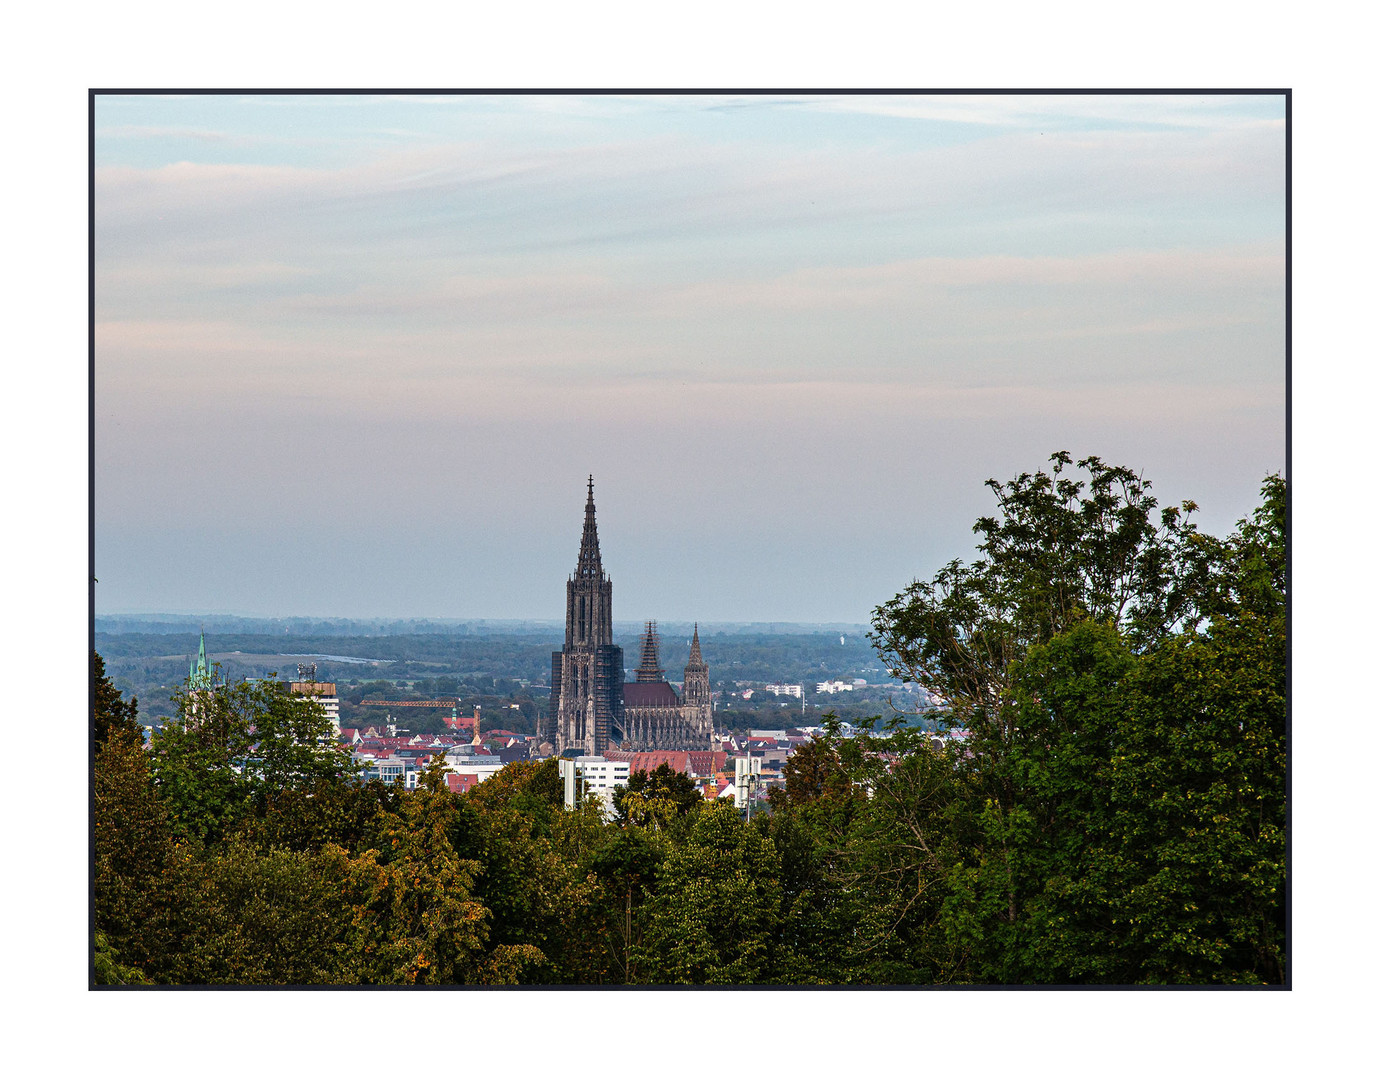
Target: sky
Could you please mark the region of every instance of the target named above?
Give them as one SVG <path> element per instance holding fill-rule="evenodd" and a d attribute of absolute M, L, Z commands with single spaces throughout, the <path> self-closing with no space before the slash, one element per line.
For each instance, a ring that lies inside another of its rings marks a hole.
<path fill-rule="evenodd" d="M 1164 504 L 1194 499 L 1201 528 L 1222 536 L 1255 507 L 1262 478 L 1285 467 L 1285 121 L 1282 95 L 394 96 L 98 95 L 95 112 L 95 546 L 97 611 L 389 617 L 560 619 L 579 544 L 587 475 L 593 474 L 603 555 L 620 621 L 867 621 L 873 608 L 952 559 L 973 557 L 972 523 L 994 507 L 983 481 L 1042 468 L 1057 449 L 1134 467 Z"/>

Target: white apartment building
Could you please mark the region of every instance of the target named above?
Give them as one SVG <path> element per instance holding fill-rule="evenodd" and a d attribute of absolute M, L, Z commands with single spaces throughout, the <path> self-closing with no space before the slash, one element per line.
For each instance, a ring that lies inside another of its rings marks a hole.
<path fill-rule="evenodd" d="M 460 774 L 475 774 L 481 781 L 497 773 L 504 765 L 498 754 L 474 754 L 472 746 L 464 745 L 449 749 L 444 756 L 448 771 Z"/>
<path fill-rule="evenodd" d="M 803 686 L 799 684 L 768 684 L 765 688 L 767 693 L 794 697 L 799 699 L 803 697 Z"/>
<path fill-rule="evenodd" d="M 627 785 L 630 773 L 630 762 L 609 761 L 601 756 L 582 756 L 574 758 L 561 758 L 558 763 L 559 773 L 562 778 L 565 808 L 571 810 L 586 795 L 597 795 L 601 802 L 603 815 L 607 821 L 614 816 L 613 794 L 616 788 Z"/>

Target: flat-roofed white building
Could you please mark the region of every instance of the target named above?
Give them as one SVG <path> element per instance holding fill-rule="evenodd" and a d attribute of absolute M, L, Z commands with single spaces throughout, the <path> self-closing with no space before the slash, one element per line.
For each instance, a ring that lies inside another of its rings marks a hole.
<path fill-rule="evenodd" d="M 573 758 L 560 758 L 558 766 L 563 785 L 565 809 L 574 809 L 577 803 L 587 795 L 597 795 L 601 802 L 603 815 L 607 820 L 614 816 L 613 796 L 616 788 L 627 785 L 630 773 L 630 763 L 625 761 L 612 761 L 600 756 L 581 756 Z"/>
<path fill-rule="evenodd" d="M 490 753 L 480 754 L 474 753 L 472 746 L 464 745 L 448 750 L 445 755 L 447 769 L 458 774 L 472 774 L 478 776 L 480 780 L 486 779 L 498 772 L 505 765 L 499 755 Z"/>

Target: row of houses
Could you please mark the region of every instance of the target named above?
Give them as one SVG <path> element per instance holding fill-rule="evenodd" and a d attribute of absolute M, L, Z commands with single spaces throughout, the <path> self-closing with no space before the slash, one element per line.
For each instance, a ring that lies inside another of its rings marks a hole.
<path fill-rule="evenodd" d="M 834 679 L 815 683 L 815 692 L 831 694 L 861 690 L 868 686 L 866 680 L 856 678 L 851 680 Z M 768 695 L 792 697 L 802 700 L 805 690 L 805 684 L 789 683 L 767 683 L 762 690 Z M 728 693 L 729 697 L 738 696 L 749 701 L 757 691 L 752 688 L 743 688 L 741 683 L 739 689 Z"/>
<path fill-rule="evenodd" d="M 340 740 L 350 746 L 353 758 L 363 769 L 362 778 L 401 784 L 409 790 L 415 789 L 421 775 L 437 756 L 445 757 L 448 787 L 455 792 L 466 791 L 512 762 L 530 760 L 531 736 L 504 730 L 494 730 L 468 739 L 452 734 L 424 735 L 399 735 L 390 724 L 382 731 L 375 727 L 341 729 Z"/>
<path fill-rule="evenodd" d="M 822 731 L 816 727 L 752 730 L 746 737 L 730 733 L 716 739 L 716 749 L 635 751 L 607 750 L 603 755 L 563 759 L 560 767 L 563 783 L 573 798 L 576 790 L 598 795 L 612 815 L 614 790 L 637 771 L 652 772 L 664 765 L 689 777 L 706 800 L 732 797 L 740 807 L 783 784 L 783 770 L 791 754 Z M 447 787 L 456 792 L 466 792 L 512 762 L 536 759 L 534 737 L 498 729 L 468 740 L 457 734 L 402 735 L 387 727 L 341 728 L 340 739 L 350 747 L 355 760 L 364 767 L 363 777 L 397 783 L 414 790 L 427 767 L 438 755 L 445 758 Z"/>

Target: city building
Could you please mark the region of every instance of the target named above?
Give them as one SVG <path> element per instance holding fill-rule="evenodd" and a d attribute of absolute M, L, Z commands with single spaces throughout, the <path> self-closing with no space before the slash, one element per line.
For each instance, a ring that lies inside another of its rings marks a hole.
<path fill-rule="evenodd" d="M 783 696 L 791 696 L 799 699 L 803 697 L 803 686 L 800 684 L 766 684 L 765 689 L 766 693 Z"/>
<path fill-rule="evenodd" d="M 562 780 L 565 809 L 573 809 L 585 796 L 594 795 L 601 800 L 603 817 L 610 820 L 615 814 L 613 799 L 615 789 L 628 783 L 630 772 L 629 762 L 612 761 L 598 755 L 584 755 L 573 758 L 563 757 L 558 762 L 559 774 Z"/>
<path fill-rule="evenodd" d="M 756 796 L 761 782 L 762 762 L 759 757 L 738 757 L 734 759 L 735 773 L 733 792 L 735 809 L 748 809 L 752 801 Z"/>
<path fill-rule="evenodd" d="M 653 772 L 661 765 L 665 765 L 694 779 L 710 777 L 724 768 L 728 756 L 724 750 L 671 750 L 637 751 L 608 750 L 605 755 L 609 760 L 627 762 L 631 773 L 640 771 Z"/>
<path fill-rule="evenodd" d="M 298 680 L 281 682 L 282 687 L 290 693 L 306 697 L 322 706 L 332 725 L 334 737 L 339 739 L 341 733 L 339 703 L 335 682 L 319 682 L 316 678 L 316 664 L 298 664 Z"/>
<path fill-rule="evenodd" d="M 565 643 L 561 652 L 553 652 L 550 714 L 538 741 L 550 743 L 556 754 L 574 748 L 594 757 L 608 748 L 614 724 L 622 718 L 623 649 L 613 644 L 612 617 L 612 582 L 603 570 L 599 550 L 591 476 L 589 483 L 583 531 L 576 569 L 568 580 Z"/>
<path fill-rule="evenodd" d="M 353 755 L 355 762 L 363 766 L 362 780 L 378 779 L 388 783 L 404 783 L 408 762 L 396 756 L 377 758 L 357 753 Z"/>
<path fill-rule="evenodd" d="M 446 765 L 449 770 L 458 774 L 475 775 L 481 780 L 486 779 L 498 772 L 506 764 L 499 755 L 479 752 L 470 745 L 460 745 L 447 750 L 445 754 Z"/>

